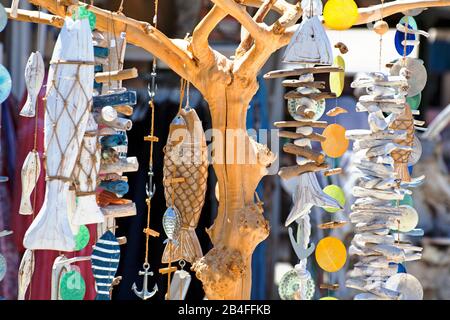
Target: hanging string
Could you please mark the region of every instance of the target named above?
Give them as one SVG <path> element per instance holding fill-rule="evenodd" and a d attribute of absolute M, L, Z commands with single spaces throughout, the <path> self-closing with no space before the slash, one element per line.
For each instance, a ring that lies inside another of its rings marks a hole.
<path fill-rule="evenodd" d="M 38 153 L 38 157 L 37 161 L 41 162 L 40 161 L 40 159 L 39 154 L 37 150 L 37 142 L 39 118 L 39 99 L 40 91 L 39 89 L 38 97 L 35 108 L 35 118 L 33 138 L 34 139 L 33 144 L 33 150 L 31 151 Z M 37 198 L 37 186 L 36 186 L 33 192 L 33 203 L 32 218 L 32 222 L 35 218 Z M 39 42 L 41 31 L 41 27 L 39 24 L 37 27 L 37 32 L 36 47 L 40 48 L 39 47 Z M 28 293 L 29 293 L 28 299 L 31 300 L 32 294 L 32 281 L 30 281 Z M 39 177 L 35 169 L 35 181 L 36 185 Z M 38 19 L 40 19 L 41 8 L 42 7 L 38 6 Z"/>
<path fill-rule="evenodd" d="M 123 9 L 124 0 L 121 0 L 118 11 L 116 12 L 118 13 L 122 13 Z"/>
<path fill-rule="evenodd" d="M 383 36 L 384 35 L 380 34 L 379 55 L 379 69 L 381 72 L 382 68 L 382 59 L 383 41 Z M 381 21 L 383 21 L 384 16 L 383 12 L 384 8 L 384 0 L 381 0 Z"/>
<path fill-rule="evenodd" d="M 154 127 L 155 109 L 154 100 L 155 94 L 156 60 L 155 55 L 153 59 L 152 72 L 152 80 L 151 87 L 149 83 L 149 106 L 151 113 L 150 133 L 151 141 L 150 139 L 149 156 L 149 179 L 153 174 L 153 159 L 154 141 L 155 143 L 154 134 Z M 148 187 L 148 198 L 146 199 L 147 207 L 147 220 L 145 232 L 146 237 L 145 252 L 145 259 L 144 264 L 148 265 L 149 249 L 150 227 L 151 200 L 153 192 L 153 185 L 149 184 Z M 158 0 L 155 0 L 155 12 L 154 21 L 157 21 L 157 16 Z M 156 22 L 154 27 L 157 28 Z"/>
<path fill-rule="evenodd" d="M 180 81 L 180 91 L 179 108 L 178 113 L 180 112 L 183 107 L 183 103 L 185 91 L 187 86 L 187 82 L 185 79 L 181 78 Z M 187 95 L 187 102 L 189 98 L 189 92 Z M 188 89 L 186 90 L 189 90 L 189 86 Z"/>

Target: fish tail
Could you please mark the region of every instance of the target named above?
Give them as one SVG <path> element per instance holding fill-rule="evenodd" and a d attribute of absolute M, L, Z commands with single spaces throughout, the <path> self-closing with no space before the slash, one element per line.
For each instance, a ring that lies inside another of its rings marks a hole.
<path fill-rule="evenodd" d="M 169 261 L 174 262 L 172 261 L 177 261 L 181 259 L 179 241 L 167 241 L 166 239 L 165 244 L 166 244 L 161 261 L 163 263 L 169 263 Z"/>
<path fill-rule="evenodd" d="M 97 296 L 96 294 L 95 300 L 100 300 L 107 301 L 111 300 L 109 294 L 101 293 L 97 293 Z"/>
<path fill-rule="evenodd" d="M 411 179 L 408 168 L 408 164 L 406 163 L 394 163 L 394 169 L 397 174 L 397 179 L 399 179 L 402 181 L 406 182 L 410 182 L 411 180 Z"/>
<path fill-rule="evenodd" d="M 195 229 L 191 228 L 182 228 L 177 241 L 180 244 L 175 247 L 176 248 L 172 247 L 172 261 L 183 259 L 188 262 L 192 263 L 203 256 L 203 255 L 199 240 L 196 234 Z M 169 250 L 166 245 L 163 256 L 162 263 L 168 263 L 169 254 Z"/>
<path fill-rule="evenodd" d="M 27 196 L 22 195 L 20 204 L 19 213 L 19 214 L 24 215 L 31 215 L 33 212 L 32 204 L 31 203 L 30 197 L 29 195 Z"/>
<path fill-rule="evenodd" d="M 35 115 L 35 109 L 36 101 L 36 97 L 32 96 L 29 93 L 27 96 L 27 99 L 22 109 L 21 110 L 20 115 L 24 117 L 34 117 Z"/>

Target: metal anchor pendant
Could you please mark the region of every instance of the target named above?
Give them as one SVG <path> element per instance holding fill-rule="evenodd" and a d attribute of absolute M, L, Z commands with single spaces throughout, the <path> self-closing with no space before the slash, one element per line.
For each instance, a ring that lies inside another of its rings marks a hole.
<path fill-rule="evenodd" d="M 142 291 L 138 291 L 135 283 L 133 283 L 132 288 L 133 292 L 140 298 L 144 300 L 146 300 L 154 296 L 158 290 L 158 287 L 156 283 L 151 292 L 148 291 L 148 275 L 153 276 L 153 272 L 152 271 L 148 271 L 150 267 L 149 263 L 144 263 L 143 267 L 144 269 L 143 271 L 139 271 L 139 272 L 140 277 L 142 274 L 143 278 L 143 287 Z"/>

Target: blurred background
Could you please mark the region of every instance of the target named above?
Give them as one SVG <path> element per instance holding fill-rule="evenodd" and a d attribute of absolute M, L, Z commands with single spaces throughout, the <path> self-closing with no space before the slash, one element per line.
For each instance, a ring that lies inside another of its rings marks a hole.
<path fill-rule="evenodd" d="M 448 170 L 450 163 L 450 131 L 448 127 L 450 109 L 444 114 L 445 107 L 450 104 L 450 8 L 432 8 L 415 17 L 420 29 L 429 32 L 431 37 L 424 39 L 412 55 L 424 60 L 428 73 L 428 83 L 423 93 L 420 119 L 426 121 L 426 128 L 440 113 L 442 118 L 433 137 L 422 140 L 423 151 L 422 160 L 413 167 L 413 176 L 428 175 L 424 186 L 413 191 L 414 205 L 420 215 L 419 227 L 425 229 L 425 235 L 420 241 L 424 249 L 423 260 L 406 264 L 407 270 L 418 278 L 423 285 L 426 299 L 450 299 L 450 188 Z M 17 292 L 17 270 L 23 250 L 22 241 L 23 235 L 30 221 L 18 215 L 18 204 L 20 200 L 20 171 L 24 158 L 29 150 L 34 128 L 34 120 L 20 119 L 19 112 L 25 96 L 24 70 L 29 54 L 38 49 L 48 63 L 59 30 L 52 27 L 10 21 L 0 36 L 0 61 L 10 72 L 13 82 L 12 94 L 1 107 L 1 133 L 0 174 L 11 177 L 9 182 L 0 184 L 0 230 L 15 230 L 14 237 L 0 238 L 0 252 L 6 257 L 8 265 L 7 273 L 0 285 L 0 296 L 15 300 Z M 116 236 L 127 236 L 127 244 L 121 247 L 121 261 L 118 273 L 123 279 L 113 292 L 113 299 L 138 299 L 130 289 L 133 283 L 141 284 L 142 278 L 138 276 L 144 256 L 144 237 L 142 230 L 146 222 L 145 186 L 148 168 L 148 145 L 143 143 L 143 136 L 148 134 L 150 121 L 147 90 L 152 56 L 136 46 L 127 45 L 125 68 L 137 67 L 140 78 L 123 83 L 127 88 L 138 92 L 138 103 L 132 116 L 133 128 L 128 134 L 129 140 L 128 155 L 138 157 L 140 165 L 139 172 L 128 174 L 130 190 L 125 197 L 136 202 L 138 213 L 135 217 L 117 219 Z M 264 215 L 270 221 L 271 235 L 257 247 L 253 257 L 252 299 L 279 299 L 277 284 L 282 275 L 297 263 L 284 223 L 292 205 L 289 185 L 284 184 L 277 175 L 264 177 L 258 189 L 259 196 L 264 203 Z M 350 88 L 351 81 L 361 72 L 379 71 L 379 38 L 368 25 L 355 27 L 346 31 L 332 31 L 328 33 L 332 45 L 339 41 L 347 45 L 349 53 L 344 56 L 347 65 L 345 91 L 337 102 L 350 112 L 337 120 L 348 129 L 367 128 L 367 114 L 354 112 L 359 93 Z M 161 217 L 166 207 L 162 186 L 162 172 L 163 148 L 168 134 L 169 124 L 178 111 L 180 78 L 159 61 L 157 82 L 155 134 L 160 140 L 154 151 L 156 194 L 152 201 L 152 229 L 162 232 Z M 283 97 L 284 89 L 278 80 L 265 81 L 261 78 L 265 72 L 283 67 L 281 60 L 283 49 L 274 54 L 261 72 L 259 79 L 260 88 L 249 107 L 247 121 L 248 128 L 260 129 L 273 128 L 272 122 L 290 119 Z M 159 28 L 171 38 L 184 38 L 207 12 L 211 5 L 209 0 L 166 0 L 159 2 Z M 351 299 L 355 292 L 345 288 L 345 274 L 354 260 L 348 259 L 346 267 L 334 274 L 324 274 L 311 256 L 309 260 L 309 269 L 316 280 L 315 298 L 330 294 L 340 299 Z M 209 38 L 212 47 L 229 57 L 233 55 L 240 38 L 240 25 L 230 17 L 226 17 Z M 211 245 L 205 230 L 214 221 L 217 210 L 217 201 L 214 194 L 215 181 L 214 172 L 210 167 L 206 200 L 197 230 L 204 252 L 210 249 Z M 350 163 L 351 149 L 336 163 L 344 168 L 344 174 L 321 180 L 322 186 L 333 183 L 342 186 L 347 196 L 347 205 L 338 217 L 346 220 L 352 201 L 350 191 L 353 183 Z M 35 299 L 49 299 L 50 266 L 58 253 L 40 257 L 47 267 L 33 278 L 33 292 L 28 297 Z M 158 274 L 163 247 L 161 237 L 150 239 L 150 264 L 155 273 L 151 281 L 157 281 L 160 291 L 154 298 L 164 299 L 166 277 Z M 125 0 L 123 13 L 136 19 L 151 22 L 153 15 L 153 0 Z M 398 14 L 385 19 L 393 29 L 383 37 L 383 65 L 399 57 L 394 46 L 395 26 L 402 16 Z M 212 126 L 207 104 L 195 89 L 191 87 L 190 104 L 196 108 L 205 130 Z M 325 211 L 315 208 L 311 211 L 313 243 L 328 235 L 314 226 L 329 219 Z M 201 300 L 204 296 L 200 283 L 193 274 L 193 281 L 186 300 Z M 348 246 L 353 236 L 351 224 L 332 233 Z M 95 0 L 94 4 L 109 10 L 118 10 L 120 0 Z M 340 283 L 340 289 L 331 293 L 318 289 L 318 283 Z M 292 164 L 293 158 L 280 153 L 280 165 Z M 359 7 L 380 4 L 377 0 L 356 1 Z M 38 189 L 38 198 L 43 199 L 44 184 L 41 180 Z M 34 8 L 26 1 L 21 1 L 20 9 Z M 265 21 L 272 22 L 278 17 L 272 13 Z M 10 6 L 10 0 L 0 2 L 6 7 Z M 326 110 L 335 106 L 332 100 Z M 44 125 L 40 117 L 39 129 Z"/>

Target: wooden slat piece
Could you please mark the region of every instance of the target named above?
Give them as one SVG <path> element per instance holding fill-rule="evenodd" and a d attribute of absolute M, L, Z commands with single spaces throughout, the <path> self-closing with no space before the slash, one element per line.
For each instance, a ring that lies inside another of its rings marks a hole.
<path fill-rule="evenodd" d="M 321 67 L 299 68 L 290 69 L 276 70 L 269 72 L 264 75 L 264 79 L 270 79 L 286 77 L 293 76 L 299 76 L 307 74 L 327 73 L 336 72 L 341 72 L 345 71 L 341 68 L 337 67 L 331 67 L 323 66 Z"/>
<path fill-rule="evenodd" d="M 305 120 L 301 120 L 299 121 L 282 121 L 276 122 L 275 121 L 274 126 L 278 128 L 288 128 L 305 127 L 310 126 L 308 127 L 322 128 L 326 128 L 329 124 L 325 121 L 317 121 Z"/>
<path fill-rule="evenodd" d="M 308 81 L 310 82 L 299 80 L 285 80 L 282 82 L 282 86 L 285 87 L 293 87 L 295 88 L 300 87 L 304 87 L 320 89 L 325 89 L 325 82 L 323 81 Z"/>
<path fill-rule="evenodd" d="M 314 93 L 306 94 L 295 91 L 291 91 L 287 93 L 284 96 L 285 99 L 294 99 L 305 98 L 309 98 L 313 100 L 320 100 L 325 99 L 336 98 L 336 94 L 335 93 L 327 92 Z"/>
<path fill-rule="evenodd" d="M 105 83 L 111 81 L 120 81 L 137 78 L 138 76 L 138 70 L 135 68 L 129 68 L 131 69 L 117 70 L 109 72 L 100 72 L 95 74 L 95 81 L 99 83 Z"/>
<path fill-rule="evenodd" d="M 278 134 L 280 138 L 297 139 L 309 139 L 313 141 L 317 141 L 322 142 L 326 140 L 325 136 L 315 133 L 309 134 L 311 135 L 306 135 L 299 133 L 287 131 L 279 131 Z"/>
<path fill-rule="evenodd" d="M 281 168 L 278 174 L 281 178 L 285 179 L 289 179 L 307 172 L 315 172 L 325 170 L 329 168 L 328 164 L 325 163 L 319 164 L 313 162 L 303 165 L 299 165 Z"/>

